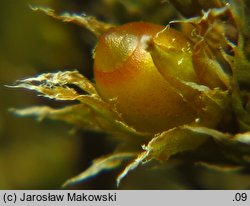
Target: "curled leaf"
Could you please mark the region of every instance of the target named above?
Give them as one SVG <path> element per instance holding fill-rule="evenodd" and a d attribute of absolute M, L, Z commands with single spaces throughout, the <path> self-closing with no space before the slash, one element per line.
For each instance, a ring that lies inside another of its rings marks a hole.
<path fill-rule="evenodd" d="M 61 15 L 56 15 L 54 10 L 47 8 L 40 7 L 36 7 L 30 6 L 32 10 L 42 12 L 49 16 L 53 17 L 53 18 L 67 22 L 74 23 L 78 25 L 86 28 L 90 31 L 97 36 L 99 36 L 110 28 L 114 26 L 97 20 L 96 18 L 91 16 L 87 16 L 83 14 L 81 15 L 65 13 Z"/>
<path fill-rule="evenodd" d="M 77 127 L 95 131 L 101 131 L 107 133 L 117 134 L 118 132 L 122 136 L 148 137 L 150 134 L 138 132 L 124 123 L 123 122 L 120 116 L 113 107 L 102 100 L 96 91 L 94 85 L 77 71 L 67 71 L 63 72 L 42 74 L 36 77 L 18 81 L 15 86 L 10 86 L 16 88 L 24 88 L 36 91 L 40 93 L 40 95 L 51 99 L 72 101 L 76 99 L 79 103 L 75 105 L 66 107 L 59 109 L 55 109 L 47 107 L 35 107 L 19 110 L 14 110 L 15 113 L 24 116 L 31 115 L 36 116 L 40 119 L 47 118 L 55 120 L 61 120 L 77 126 Z M 82 93 L 78 93 L 80 89 Z M 88 94 L 80 94 L 85 92 Z"/>
<path fill-rule="evenodd" d="M 194 150 L 200 146 L 205 142 L 208 137 L 207 135 L 201 134 L 190 130 L 183 127 L 178 127 L 173 129 L 172 129 L 157 135 L 145 146 L 142 147 L 145 151 L 138 155 L 138 157 L 129 164 L 122 172 L 117 179 L 117 183 L 119 186 L 120 181 L 126 176 L 128 172 L 134 169 L 143 163 L 151 160 L 156 159 L 160 161 L 165 162 L 172 156 L 179 153 L 190 150 Z"/>
<path fill-rule="evenodd" d="M 116 153 L 107 156 L 96 159 L 95 159 L 90 167 L 82 173 L 66 181 L 63 185 L 63 187 L 65 187 L 79 183 L 87 180 L 93 177 L 101 172 L 108 170 L 112 170 L 118 167 L 122 164 L 122 162 L 127 160 L 130 159 L 136 155 L 132 153 Z"/>
<path fill-rule="evenodd" d="M 62 100 L 80 100 L 81 96 L 72 85 L 87 93 L 94 97 L 98 96 L 93 83 L 92 83 L 78 72 L 76 71 L 66 71 L 64 72 L 50 73 L 42 74 L 36 77 L 26 79 L 17 81 L 15 85 L 9 87 L 19 88 L 23 88 L 39 92 L 43 96 L 51 99 Z"/>
<path fill-rule="evenodd" d="M 238 134 L 234 136 L 230 134 L 221 132 L 217 130 L 204 127 L 195 126 L 189 125 L 184 125 L 184 126 L 172 129 L 155 136 L 147 145 L 143 147 L 145 151 L 138 155 L 138 157 L 129 164 L 122 172 L 118 177 L 117 180 L 118 185 L 123 178 L 128 174 L 128 172 L 134 169 L 140 165 L 153 159 L 156 159 L 160 161 L 165 162 L 172 156 L 183 152 L 196 149 L 200 146 L 205 143 L 208 138 L 212 138 L 214 139 L 228 149 L 233 149 L 233 152 L 227 151 L 226 156 L 235 163 L 235 162 L 242 161 L 249 162 L 250 156 L 250 137 L 249 132 L 242 134 Z M 243 168 L 234 164 L 226 166 L 204 162 L 201 164 L 213 169 L 238 170 Z"/>

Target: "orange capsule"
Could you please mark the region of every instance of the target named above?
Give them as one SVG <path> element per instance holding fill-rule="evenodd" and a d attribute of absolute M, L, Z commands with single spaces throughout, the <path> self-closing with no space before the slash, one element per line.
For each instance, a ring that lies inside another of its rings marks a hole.
<path fill-rule="evenodd" d="M 170 67 L 173 72 L 181 78 L 182 72 L 185 73 L 186 78 L 190 78 L 195 81 L 195 74 L 192 66 L 184 71 L 185 66 L 179 66 L 178 62 L 183 60 L 176 55 L 185 48 L 186 48 L 189 42 L 181 33 L 172 29 L 168 29 L 162 34 L 159 33 L 165 28 L 163 26 L 147 23 L 139 22 L 135 22 L 111 28 L 102 35 L 100 37 L 95 49 L 94 58 L 94 76 L 96 83 L 97 89 L 99 93 L 105 101 L 114 102 L 114 105 L 126 123 L 139 131 L 148 132 L 160 132 L 174 127 L 180 125 L 194 121 L 197 116 L 195 109 L 183 99 L 182 95 L 178 92 L 170 82 L 166 81 L 155 65 L 150 54 L 145 47 L 145 38 L 152 38 L 166 48 L 174 48 L 178 53 L 172 52 L 173 61 L 165 65 Z M 179 62 L 184 65 L 186 62 Z M 185 56 L 184 60 L 189 59 Z"/>

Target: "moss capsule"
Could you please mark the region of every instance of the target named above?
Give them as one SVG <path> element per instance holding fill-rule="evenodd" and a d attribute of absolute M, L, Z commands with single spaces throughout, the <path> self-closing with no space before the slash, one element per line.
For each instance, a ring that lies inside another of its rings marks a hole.
<path fill-rule="evenodd" d="M 181 96 L 170 83 L 166 81 L 154 65 L 150 54 L 146 49 L 143 40 L 146 36 L 152 37 L 166 47 L 173 47 L 181 52 L 189 43 L 182 34 L 174 30 L 170 29 L 163 35 L 155 36 L 165 27 L 148 23 L 136 22 L 138 23 L 131 23 L 116 27 L 110 29 L 101 36 L 95 49 L 94 60 L 94 74 L 97 88 L 101 96 L 108 102 L 112 99 L 116 99 L 115 106 L 127 123 L 140 131 L 154 132 L 158 132 L 195 120 L 195 113 L 188 103 L 184 101 Z M 190 72 L 182 71 L 183 67 L 178 67 L 178 61 L 184 60 L 172 53 L 172 57 L 176 60 L 177 64 L 170 64 L 171 69 L 176 71 L 176 74 L 180 76 L 184 73 L 186 78 L 195 79 L 193 68 L 189 69 Z M 179 64 L 185 65 L 185 62 L 179 62 Z"/>

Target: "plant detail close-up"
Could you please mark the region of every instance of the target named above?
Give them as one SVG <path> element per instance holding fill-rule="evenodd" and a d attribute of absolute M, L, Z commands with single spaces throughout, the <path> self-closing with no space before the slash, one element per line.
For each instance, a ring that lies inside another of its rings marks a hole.
<path fill-rule="evenodd" d="M 200 165 L 211 170 L 223 172 L 235 172 L 239 174 L 249 174 L 250 164 L 250 90 L 249 33 L 249 20 L 246 15 L 247 5 L 244 1 L 235 0 L 231 1 L 187 1 L 169 0 L 180 17 L 164 25 L 139 21 L 116 25 L 103 22 L 92 16 L 64 13 L 59 15 L 51 9 L 40 7 L 30 7 L 35 11 L 44 13 L 53 18 L 66 22 L 76 24 L 89 30 L 97 39 L 96 45 L 93 49 L 93 80 L 88 79 L 76 70 L 61 71 L 53 73 L 47 73 L 17 81 L 11 88 L 23 88 L 36 91 L 39 95 L 53 100 L 64 101 L 69 104 L 60 108 L 54 108 L 47 106 L 35 106 L 22 109 L 13 109 L 14 113 L 21 116 L 35 116 L 40 120 L 45 118 L 64 121 L 79 129 L 102 134 L 115 141 L 116 147 L 112 153 L 94 160 L 91 166 L 82 173 L 66 181 L 63 186 L 67 187 L 89 179 L 104 171 L 119 170 L 120 172 L 116 179 L 118 185 L 124 183 L 132 170 L 153 164 L 156 170 L 164 166 L 180 167 L 180 165 Z M 165 3 L 158 3 L 168 7 Z"/>

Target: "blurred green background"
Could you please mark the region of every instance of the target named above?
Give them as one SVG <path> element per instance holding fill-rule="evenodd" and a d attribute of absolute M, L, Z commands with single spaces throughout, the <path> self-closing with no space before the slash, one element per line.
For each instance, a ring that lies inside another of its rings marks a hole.
<path fill-rule="evenodd" d="M 13 89 L 3 86 L 13 84 L 16 80 L 36 75 L 42 73 L 76 69 L 92 80 L 92 51 L 96 42 L 95 37 L 88 31 L 75 25 L 62 23 L 42 14 L 33 12 L 28 5 L 46 6 L 53 9 L 60 13 L 67 11 L 77 13 L 84 13 L 95 16 L 101 20 L 118 25 L 126 22 L 142 20 L 166 25 L 170 20 L 178 17 L 172 6 L 165 1 L 146 0 L 142 1 L 124 0 L 20 0 L 1 0 L 0 5 L 0 121 L 0 189 L 60 189 L 63 182 L 69 178 L 78 174 L 88 167 L 93 159 L 105 154 L 111 153 L 115 146 L 102 134 L 94 134 L 82 131 L 74 131 L 73 126 L 58 122 L 46 120 L 39 122 L 34 119 L 25 117 L 20 118 L 7 110 L 11 108 L 23 108 L 34 105 L 48 105 L 52 107 L 59 107 L 64 106 L 64 102 L 57 102 L 38 97 L 32 92 L 20 89 Z M 250 180 L 249 175 L 226 174 L 215 172 L 210 172 L 204 169 L 190 165 L 184 167 L 155 169 L 140 168 L 129 175 L 121 185 L 120 189 L 223 189 L 243 189 L 249 187 Z M 97 178 L 75 186 L 69 189 L 114 189 L 117 172 L 103 173 Z"/>

